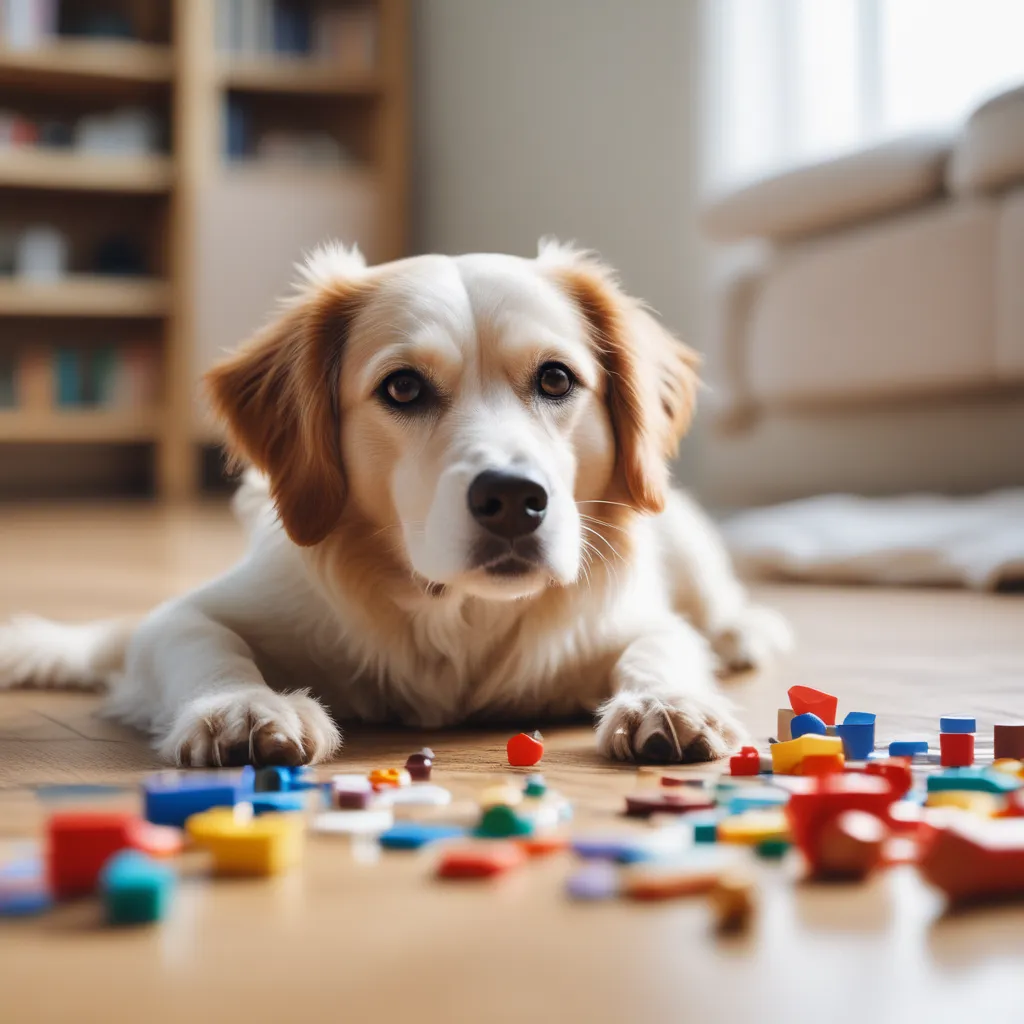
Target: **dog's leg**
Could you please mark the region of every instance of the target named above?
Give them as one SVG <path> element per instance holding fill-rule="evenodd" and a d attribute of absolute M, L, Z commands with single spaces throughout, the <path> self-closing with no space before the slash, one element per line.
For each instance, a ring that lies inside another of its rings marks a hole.
<path fill-rule="evenodd" d="M 662 627 L 631 642 L 612 669 L 612 697 L 598 709 L 597 739 L 599 751 L 612 759 L 658 762 L 699 762 L 719 758 L 739 746 L 745 734 L 742 727 L 734 717 L 728 700 L 716 690 L 712 656 L 705 641 L 688 623 L 680 619 L 665 623 Z"/>
<path fill-rule="evenodd" d="M 161 608 L 141 626 L 129 649 L 125 680 L 114 690 L 108 710 L 114 716 L 148 728 L 155 734 L 158 751 L 168 760 L 184 766 L 217 766 L 249 763 L 295 765 L 327 758 L 340 744 L 340 732 L 322 706 L 305 692 L 279 693 L 267 687 L 247 643 L 233 631 L 185 602 Z"/>
<path fill-rule="evenodd" d="M 776 610 L 752 603 L 746 590 L 737 578 L 727 551 L 716 527 L 702 510 L 685 495 L 674 493 L 662 519 L 662 536 L 676 611 L 686 616 L 708 639 L 723 669 L 734 671 L 763 666 L 792 647 L 792 632 L 786 621 Z"/>

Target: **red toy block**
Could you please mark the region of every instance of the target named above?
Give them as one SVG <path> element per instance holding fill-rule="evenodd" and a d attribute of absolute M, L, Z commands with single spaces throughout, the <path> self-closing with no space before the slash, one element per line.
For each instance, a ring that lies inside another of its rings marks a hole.
<path fill-rule="evenodd" d="M 684 814 L 692 811 L 713 809 L 716 805 L 715 797 L 708 792 L 694 788 L 684 787 L 667 789 L 663 788 L 646 790 L 625 798 L 625 814 L 630 817 L 649 817 L 655 814 Z"/>
<path fill-rule="evenodd" d="M 943 767 L 967 767 L 972 765 L 974 761 L 974 733 L 940 733 L 940 762 Z"/>
<path fill-rule="evenodd" d="M 834 696 L 807 686 L 798 685 L 791 687 L 788 691 L 788 695 L 792 709 L 796 715 L 807 713 L 814 714 L 827 725 L 835 725 L 836 716 L 838 705 L 838 698 Z"/>
<path fill-rule="evenodd" d="M 930 825 L 923 826 L 922 851 L 919 867 L 923 876 L 955 902 L 998 898 L 1024 895 L 1024 819 L 989 821 L 966 816 L 950 821 L 940 828 Z"/>
<path fill-rule="evenodd" d="M 523 767 L 535 765 L 541 761 L 543 754 L 543 741 L 540 732 L 536 731 L 531 734 L 521 733 L 508 740 L 506 749 L 510 766 Z"/>
<path fill-rule="evenodd" d="M 482 878 L 494 876 L 519 866 L 527 859 L 528 854 L 518 843 L 489 840 L 484 842 L 452 847 L 446 850 L 438 866 L 437 875 L 442 878 Z"/>
<path fill-rule="evenodd" d="M 832 879 L 863 879 L 881 863 L 884 844 L 889 831 L 878 817 L 865 811 L 847 810 L 826 821 L 820 831 L 815 869 L 816 877 Z"/>
<path fill-rule="evenodd" d="M 884 778 L 869 776 L 862 773 L 842 773 L 822 776 L 816 779 L 812 788 L 804 792 L 793 792 L 785 809 L 794 842 L 802 851 L 814 875 L 821 864 L 820 840 L 822 828 L 836 815 L 849 810 L 863 811 L 878 817 L 888 829 L 891 824 L 889 809 L 895 798 L 891 786 Z"/>
<path fill-rule="evenodd" d="M 994 746 L 994 759 L 1006 758 L 1018 760 L 1024 760 L 1024 724 L 1001 723 L 995 725 L 993 730 Z"/>
<path fill-rule="evenodd" d="M 176 829 L 154 825 L 131 814 L 100 812 L 55 813 L 47 824 L 47 866 L 49 885 L 55 897 L 59 899 L 89 894 L 95 890 L 101 869 L 112 855 L 126 848 L 135 849 L 155 857 L 168 856 L 178 852 L 182 846 L 181 833 Z"/>
<path fill-rule="evenodd" d="M 895 798 L 900 799 L 911 789 L 913 778 L 911 767 L 911 758 L 905 757 L 891 757 L 867 763 L 864 769 L 865 774 L 879 776 L 885 779 L 892 786 Z"/>
<path fill-rule="evenodd" d="M 760 756 L 756 747 L 750 746 L 743 746 L 739 753 L 730 757 L 730 774 L 734 776 L 754 776 L 760 774 Z"/>

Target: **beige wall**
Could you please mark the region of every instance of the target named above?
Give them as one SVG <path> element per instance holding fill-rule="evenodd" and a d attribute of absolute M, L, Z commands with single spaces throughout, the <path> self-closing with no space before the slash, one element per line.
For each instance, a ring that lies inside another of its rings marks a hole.
<path fill-rule="evenodd" d="M 673 329 L 692 339 L 698 329 L 701 253 L 695 231 L 697 100 L 700 8 L 698 0 L 416 0 L 414 98 L 415 151 L 414 244 L 418 251 L 459 252 L 485 250 L 533 255 L 539 235 L 552 234 L 596 249 L 620 271 L 628 288 L 651 303 Z M 683 476 L 690 464 L 684 452 Z"/>

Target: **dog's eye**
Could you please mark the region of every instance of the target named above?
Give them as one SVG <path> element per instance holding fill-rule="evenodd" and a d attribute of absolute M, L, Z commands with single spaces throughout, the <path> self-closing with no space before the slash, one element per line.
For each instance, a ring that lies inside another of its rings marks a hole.
<path fill-rule="evenodd" d="M 407 407 L 413 405 L 426 396 L 427 392 L 427 385 L 423 378 L 416 372 L 409 370 L 400 370 L 391 374 L 383 381 L 378 390 L 382 398 L 391 405 L 397 407 Z"/>
<path fill-rule="evenodd" d="M 551 362 L 543 365 L 538 372 L 537 381 L 538 390 L 545 396 L 553 398 L 564 398 L 572 390 L 575 380 L 568 368 L 559 363 Z"/>

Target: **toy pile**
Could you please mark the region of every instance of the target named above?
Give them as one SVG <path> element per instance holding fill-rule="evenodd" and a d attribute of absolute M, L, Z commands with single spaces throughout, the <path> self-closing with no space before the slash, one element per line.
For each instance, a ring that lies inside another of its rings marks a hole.
<path fill-rule="evenodd" d="M 937 751 L 924 739 L 894 741 L 885 752 L 875 751 L 875 715 L 852 711 L 837 725 L 837 698 L 806 687 L 793 687 L 767 754 L 747 746 L 732 758 L 725 776 L 642 769 L 637 790 L 626 797 L 622 826 L 596 833 L 571 827 L 572 807 L 538 775 L 513 775 L 486 788 L 475 800 L 455 801 L 450 791 L 431 780 L 435 754 L 428 747 L 409 756 L 404 765 L 317 780 L 309 769 L 273 767 L 212 772 L 161 772 L 142 782 L 143 815 L 86 810 L 56 813 L 47 822 L 44 846 L 0 865 L 0 917 L 43 913 L 57 901 L 97 896 L 111 925 L 139 924 L 161 920 L 171 905 L 179 872 L 171 864 L 184 853 L 201 852 L 215 876 L 270 876 L 298 866 L 309 834 L 325 842 L 338 835 L 388 851 L 431 850 L 428 871 L 440 879 L 482 879 L 520 868 L 536 856 L 571 855 L 580 863 L 568 868 L 564 891 L 573 900 L 631 899 L 649 901 L 705 895 L 719 931 L 745 928 L 757 908 L 753 866 L 760 860 L 779 860 L 798 850 L 810 879 L 862 880 L 886 865 L 911 863 L 953 902 L 1024 894 L 1024 725 L 996 725 L 991 763 L 975 765 L 975 719 L 957 716 L 942 717 Z M 543 738 L 537 733 L 510 738 L 506 751 L 510 766 L 531 767 L 543 757 Z"/>

